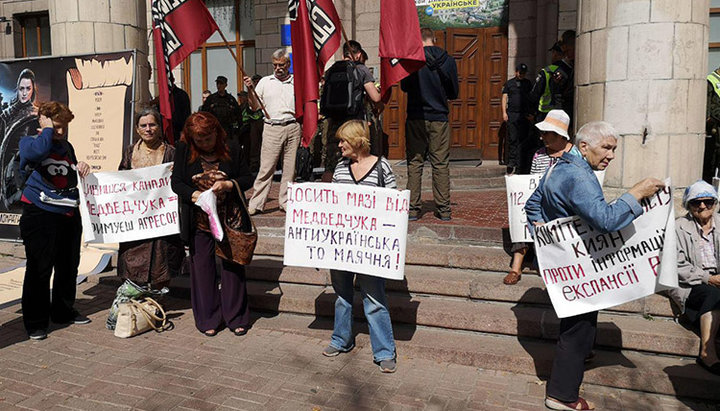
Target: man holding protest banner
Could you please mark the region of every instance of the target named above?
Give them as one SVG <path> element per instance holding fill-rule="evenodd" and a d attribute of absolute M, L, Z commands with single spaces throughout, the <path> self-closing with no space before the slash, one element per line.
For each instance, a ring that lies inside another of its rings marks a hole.
<path fill-rule="evenodd" d="M 622 229 L 644 213 L 639 201 L 653 195 L 665 184 L 654 178 L 647 178 L 639 182 L 612 204 L 606 202 L 600 185 L 592 170 L 604 170 L 613 158 L 617 144 L 618 134 L 611 125 L 605 122 L 590 122 L 577 132 L 575 145 L 583 157 L 564 152 L 556 164 L 549 169 L 528 201 L 525 208 L 531 229 L 562 217 L 578 216 L 596 230 L 603 233 Z M 547 386 L 545 405 L 549 408 L 559 410 L 593 410 L 594 406 L 579 396 L 579 389 L 583 379 L 585 358 L 590 354 L 594 341 L 597 324 L 597 311 L 561 318 L 557 348 L 550 379 Z"/>

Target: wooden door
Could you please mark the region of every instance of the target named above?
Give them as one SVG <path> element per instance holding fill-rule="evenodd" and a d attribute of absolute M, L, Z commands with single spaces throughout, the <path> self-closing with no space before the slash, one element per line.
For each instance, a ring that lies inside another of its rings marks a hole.
<path fill-rule="evenodd" d="M 501 100 L 501 91 L 507 72 L 507 37 L 506 28 L 496 27 L 481 29 L 453 28 L 436 32 L 438 46 L 444 48 L 456 59 L 460 91 L 458 99 L 450 102 L 449 124 L 451 129 L 451 159 L 467 159 L 476 158 L 497 159 L 498 133 L 502 123 Z M 399 86 L 394 86 L 391 99 L 386 107 L 383 122 L 383 129 L 389 136 L 389 157 L 395 159 L 405 158 L 405 137 L 406 95 L 400 91 Z"/>

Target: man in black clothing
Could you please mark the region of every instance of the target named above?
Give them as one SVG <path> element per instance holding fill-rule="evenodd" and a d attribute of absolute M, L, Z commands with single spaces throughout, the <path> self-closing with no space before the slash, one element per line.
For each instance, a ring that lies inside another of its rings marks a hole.
<path fill-rule="evenodd" d="M 516 66 L 515 76 L 506 82 L 502 90 L 502 104 L 503 120 L 507 122 L 507 136 L 508 155 L 507 174 L 511 175 L 516 172 L 529 173 L 528 151 L 535 147 L 527 147 L 527 140 L 530 122 L 531 109 L 529 94 L 532 88 L 532 82 L 525 78 L 528 68 L 522 63 Z"/>
<path fill-rule="evenodd" d="M 238 125 L 240 116 L 240 108 L 235 98 L 230 94 L 226 92 L 227 80 L 226 76 L 218 76 L 216 79 L 217 92 L 210 95 L 202 106 L 201 111 L 211 112 L 219 121 L 221 125 L 226 132 L 229 138 L 236 138 L 235 130 Z"/>
<path fill-rule="evenodd" d="M 176 86 L 174 82 L 174 77 L 171 73 L 170 79 L 171 83 L 171 93 L 173 100 L 174 109 L 172 119 L 174 139 L 175 142 L 179 141 L 185 122 L 191 113 L 191 105 L 189 96 L 184 90 Z"/>
<path fill-rule="evenodd" d="M 426 65 L 401 81 L 401 89 L 407 93 L 406 148 L 408 174 L 407 187 L 410 191 L 410 203 L 409 220 L 413 221 L 419 219 L 422 206 L 421 195 L 421 181 L 424 162 L 428 157 L 432 165 L 432 178 L 433 194 L 436 207 L 434 214 L 440 220 L 446 221 L 451 220 L 449 167 L 450 131 L 448 120 L 449 109 L 448 101 L 458 98 L 459 90 L 457 68 L 454 58 L 441 48 L 436 46 L 434 32 L 428 28 L 422 28 L 421 33 L 426 60 Z"/>

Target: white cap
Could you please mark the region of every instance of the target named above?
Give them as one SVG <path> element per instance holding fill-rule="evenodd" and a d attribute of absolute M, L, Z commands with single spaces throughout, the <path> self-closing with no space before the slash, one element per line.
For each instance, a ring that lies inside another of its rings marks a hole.
<path fill-rule="evenodd" d="M 542 122 L 536 123 L 536 126 L 539 130 L 556 132 L 558 134 L 569 140 L 568 130 L 570 121 L 569 115 L 562 110 L 550 110 Z"/>

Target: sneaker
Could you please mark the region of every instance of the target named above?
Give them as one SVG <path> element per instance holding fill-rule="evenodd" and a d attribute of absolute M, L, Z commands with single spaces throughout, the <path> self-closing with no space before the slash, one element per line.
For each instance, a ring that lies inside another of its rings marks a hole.
<path fill-rule="evenodd" d="M 248 212 L 249 215 L 252 216 L 258 214 L 260 214 L 262 211 L 255 209 L 249 209 Z"/>
<path fill-rule="evenodd" d="M 397 362 L 395 358 L 384 360 L 383 360 L 379 362 L 379 367 L 382 373 L 393 373 L 396 371 L 397 367 Z"/>
<path fill-rule="evenodd" d="M 514 175 L 516 170 L 515 171 L 515 167 L 509 166 L 507 166 L 506 169 L 506 174 L 509 175 Z"/>
<path fill-rule="evenodd" d="M 47 338 L 47 332 L 44 330 L 36 330 L 34 331 L 29 333 L 28 336 L 31 340 L 43 340 Z"/>
<path fill-rule="evenodd" d="M 346 353 L 350 351 L 354 348 L 354 345 L 350 347 L 350 348 L 346 350 L 342 350 L 332 346 L 333 345 L 329 345 L 323 350 L 322 354 L 327 357 L 334 357 L 340 354 L 341 353 Z"/>
<path fill-rule="evenodd" d="M 451 219 L 451 218 L 450 214 L 442 214 L 438 211 L 436 210 L 434 213 L 435 218 L 436 218 L 442 221 L 450 221 Z"/>

